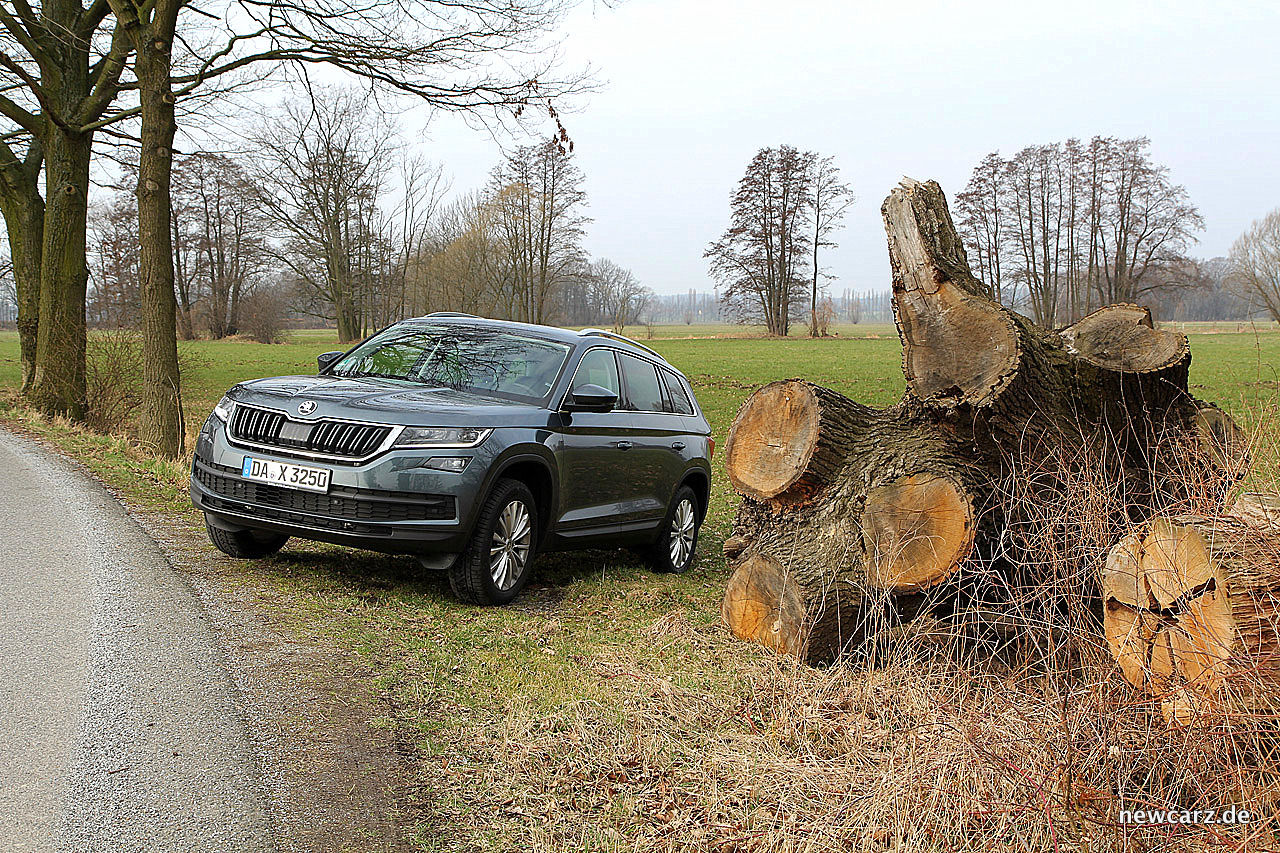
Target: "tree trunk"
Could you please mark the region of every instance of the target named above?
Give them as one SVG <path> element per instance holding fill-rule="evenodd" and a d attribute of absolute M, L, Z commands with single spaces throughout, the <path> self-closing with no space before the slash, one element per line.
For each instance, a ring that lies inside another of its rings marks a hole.
<path fill-rule="evenodd" d="M 1109 553 L 1102 580 L 1107 641 L 1126 681 L 1144 693 L 1160 698 L 1165 717 L 1170 723 L 1187 723 L 1237 709 L 1275 714 L 1280 706 L 1280 527 L 1232 513 L 1212 518 L 1191 516 L 1159 517 L 1126 533 Z"/>
<path fill-rule="evenodd" d="M 171 197 L 172 145 L 176 130 L 173 95 L 170 84 L 170 48 L 176 14 L 176 2 L 162 0 L 155 5 L 153 24 L 131 29 L 136 51 L 135 63 L 141 102 L 141 152 L 137 193 L 139 217 L 144 376 L 140 414 L 140 440 L 159 454 L 173 459 L 181 455 L 184 448 L 175 322 L 176 308 L 171 223 Z"/>
<path fill-rule="evenodd" d="M 18 305 L 17 327 L 19 333 L 22 393 L 28 393 L 34 380 L 38 336 L 41 277 L 41 262 L 45 208 L 35 176 L 28 177 L 22 167 L 15 163 L 12 168 L 23 170 L 11 178 L 9 170 L 5 168 L 3 180 L 4 188 L 0 195 L 9 243 Z"/>
<path fill-rule="evenodd" d="M 925 416 L 904 404 L 883 411 L 866 408 L 826 388 L 795 380 L 765 385 L 745 402 L 732 427 L 727 464 L 730 480 L 744 496 L 727 551 L 735 566 L 721 612 L 734 634 L 814 662 L 829 659 L 868 636 L 881 620 L 893 614 L 892 596 L 929 589 L 949 579 L 974 550 L 978 522 L 990 494 L 982 486 L 990 477 L 962 446 Z"/>
<path fill-rule="evenodd" d="M 997 304 L 971 272 L 938 184 L 906 181 L 892 192 L 882 208 L 893 272 L 893 305 L 902 342 L 907 394 L 898 406 L 877 411 L 800 380 L 771 383 L 748 397 L 734 422 L 726 448 L 728 477 L 743 499 L 726 552 L 735 566 L 721 612 L 733 633 L 815 662 L 872 637 L 910 596 L 1002 595 L 1052 607 L 1054 598 L 1094 596 L 1095 572 L 1080 531 L 1088 529 L 1100 553 L 1134 522 L 1140 524 L 1181 503 L 1219 506 L 1248 463 L 1239 431 L 1224 413 L 1187 393 L 1188 345 L 1185 336 L 1155 328 L 1147 311 L 1131 304 L 1106 307 L 1060 332 L 1042 328 Z M 967 585 L 968 579 L 993 581 L 989 590 Z"/>
<path fill-rule="evenodd" d="M 1162 451 L 1189 441 L 1208 451 L 1207 443 L 1196 437 L 1203 406 L 1188 393 L 1189 346 L 1184 335 L 1154 328 L 1147 310 L 1129 304 L 1103 308 L 1061 332 L 1044 329 L 989 299 L 985 285 L 972 276 L 938 184 L 907 181 L 892 192 L 882 208 L 894 277 L 894 310 L 904 348 L 904 369 L 910 394 L 939 416 L 941 423 L 982 448 L 985 455 L 1026 471 L 1048 464 L 1058 467 L 1104 463 L 1113 482 L 1124 489 L 1132 508 L 1150 514 L 1160 504 L 1194 491 L 1180 483 L 1185 454 Z M 1234 476 L 1218 471 L 1216 489 L 1223 492 Z"/>
<path fill-rule="evenodd" d="M 28 397 L 46 415 L 63 415 L 82 421 L 86 408 L 85 363 L 86 235 L 87 199 L 92 135 L 67 131 L 50 122 L 45 135 L 46 199 L 41 258 L 41 271 L 35 371 Z"/>

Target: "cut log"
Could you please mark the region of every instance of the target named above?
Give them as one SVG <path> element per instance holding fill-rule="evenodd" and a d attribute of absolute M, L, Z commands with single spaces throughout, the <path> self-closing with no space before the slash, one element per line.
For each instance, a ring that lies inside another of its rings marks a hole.
<path fill-rule="evenodd" d="M 920 401 L 946 412 L 965 406 L 1014 428 L 1031 422 L 1036 414 L 1053 422 L 1065 415 L 1087 415 L 1089 425 L 1100 423 L 1107 402 L 1119 402 L 1131 415 L 1133 405 L 1146 405 L 1149 411 L 1159 411 L 1167 398 L 1186 396 L 1190 353 L 1185 336 L 1152 328 L 1150 315 L 1135 305 L 1118 305 L 1096 312 L 1059 334 L 1042 328 L 994 301 L 985 285 L 971 273 L 939 184 L 906 180 L 889 195 L 881 208 L 893 272 L 893 304 L 901 338 L 906 384 Z M 1098 383 L 1126 374 L 1152 375 L 1151 386 L 1162 390 L 1153 400 L 1110 401 L 1098 398 Z"/>
<path fill-rule="evenodd" d="M 1113 556 L 1103 577 L 1107 637 L 1127 680 L 1145 690 L 1182 690 L 1188 701 L 1217 691 L 1222 661 L 1243 617 L 1226 593 L 1227 577 L 1205 568 L 1220 564 L 1196 540 L 1152 519 L 1194 506 L 1216 513 L 1248 461 L 1241 434 L 1226 414 L 1188 393 L 1190 350 L 1185 335 L 1155 327 L 1148 310 L 1130 303 L 1106 307 L 1061 330 L 1045 329 L 999 304 L 971 271 L 939 185 L 905 180 L 882 205 L 893 277 L 893 306 L 902 344 L 907 393 L 897 406 L 877 411 L 801 379 L 770 383 L 748 397 L 733 422 L 726 449 L 728 479 L 743 498 L 725 554 L 734 568 L 721 612 L 733 633 L 810 661 L 826 660 L 868 637 L 908 603 L 966 596 L 981 605 L 1060 608 L 1068 601 L 1097 600 L 1095 559 L 1132 525 L 1147 525 Z M 1060 589 L 1064 581 L 1089 588 Z"/>
<path fill-rule="evenodd" d="M 1068 352 L 1102 368 L 1125 373 L 1144 373 L 1163 370 L 1190 357 L 1189 342 L 1183 334 L 1154 328 L 1150 309 L 1133 304 L 1119 303 L 1103 307 L 1060 332 Z"/>
<path fill-rule="evenodd" d="M 973 275 L 938 184 L 924 184 L 905 178 L 901 186 L 893 191 L 882 207 L 893 274 L 894 312 L 904 349 L 903 366 L 909 388 L 924 402 L 947 407 L 990 404 L 1017 374 L 1021 353 L 1019 328 L 1008 313 L 991 299 L 990 290 Z"/>
<path fill-rule="evenodd" d="M 1187 421 L 1191 414 L 1185 374 L 1191 357 L 1185 336 L 1152 328 L 1148 313 L 1134 305 L 1118 305 L 1098 311 L 1061 333 L 1042 328 L 997 303 L 970 270 L 939 185 L 907 179 L 890 193 L 882 208 L 893 275 L 893 302 L 904 350 L 904 370 L 910 391 L 922 402 L 947 414 L 961 408 L 1022 443 L 1031 435 L 1054 435 L 1071 441 L 1103 424 L 1124 428 L 1134 418 L 1164 418 L 1171 403 L 1179 406 L 1176 416 Z M 1146 393 L 1124 395 L 1119 392 L 1135 386 Z M 1140 384 L 1122 381 L 1127 377 L 1141 377 Z"/>
<path fill-rule="evenodd" d="M 1110 551 L 1101 581 L 1105 603 L 1104 627 L 1109 646 L 1126 681 L 1144 693 L 1159 697 L 1167 720 L 1183 725 L 1226 710 L 1275 711 L 1280 680 L 1280 529 L 1256 524 L 1238 516 L 1204 517 L 1182 516 L 1174 518 L 1159 517 L 1125 535 Z"/>
<path fill-rule="evenodd" d="M 809 627 L 805 606 L 798 588 L 787 576 L 786 571 L 778 561 L 767 555 L 753 554 L 746 557 L 737 567 L 728 583 L 722 605 L 722 617 L 737 637 L 759 643 L 778 652 L 804 657 Z"/>
<path fill-rule="evenodd" d="M 742 405 L 731 427 L 726 454 L 726 466 L 730 482 L 740 494 L 759 500 L 771 500 L 780 505 L 800 505 L 808 502 L 835 477 L 844 465 L 849 447 L 849 429 L 855 428 L 865 409 L 837 392 L 802 380 L 789 380 L 770 383 L 755 391 Z"/>
<path fill-rule="evenodd" d="M 774 383 L 747 400 L 736 422 L 754 424 L 751 448 L 769 447 L 784 440 L 768 426 L 784 419 L 767 416 L 769 405 L 794 412 L 796 400 L 824 400 L 822 412 L 841 412 L 839 426 L 842 466 L 825 468 L 822 489 L 811 491 L 801 507 L 786 489 L 763 501 L 746 494 L 724 552 L 736 564 L 721 611 L 733 634 L 815 662 L 827 660 L 867 635 L 867 625 L 881 619 L 890 607 L 890 597 L 926 590 L 951 578 L 974 551 L 980 511 L 989 497 L 987 475 L 952 437 L 903 405 L 879 411 L 837 398 L 836 392 L 800 382 Z M 732 456 L 741 465 L 748 459 L 771 458 L 772 450 Z M 729 448 L 745 434 L 740 428 Z"/>
<path fill-rule="evenodd" d="M 899 478 L 871 489 L 867 496 L 862 519 L 863 540 L 868 552 L 868 583 L 878 589 L 899 592 L 927 589 L 951 575 L 973 550 L 975 534 L 974 510 L 971 498 L 962 485 L 950 476 L 935 474 L 919 474 Z"/>

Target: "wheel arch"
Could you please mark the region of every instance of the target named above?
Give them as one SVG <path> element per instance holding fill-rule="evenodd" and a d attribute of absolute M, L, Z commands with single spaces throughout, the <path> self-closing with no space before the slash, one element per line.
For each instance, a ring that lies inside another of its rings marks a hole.
<path fill-rule="evenodd" d="M 679 485 L 691 487 L 698 499 L 699 507 L 699 524 L 704 520 L 709 508 L 710 492 L 710 478 L 708 472 L 700 467 L 696 467 L 686 472 Z"/>
<path fill-rule="evenodd" d="M 517 479 L 528 487 L 534 496 L 538 515 L 538 542 L 540 547 L 545 541 L 553 526 L 558 502 L 557 482 L 553 472 L 552 463 L 538 452 L 518 452 L 503 460 L 495 466 L 482 495 L 487 496 L 500 478 Z"/>

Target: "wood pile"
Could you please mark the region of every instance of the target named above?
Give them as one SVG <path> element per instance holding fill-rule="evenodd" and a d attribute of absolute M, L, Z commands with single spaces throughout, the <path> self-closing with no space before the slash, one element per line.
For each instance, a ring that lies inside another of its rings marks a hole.
<path fill-rule="evenodd" d="M 724 597 L 723 617 L 734 634 L 815 663 L 863 646 L 883 626 L 916 612 L 922 600 L 953 603 L 971 595 L 975 578 L 1032 584 L 1071 576 L 1080 596 L 1097 603 L 1100 627 L 1127 680 L 1140 690 L 1169 696 L 1170 708 L 1219 693 L 1235 668 L 1270 673 L 1277 643 L 1269 590 L 1280 588 L 1279 536 L 1263 510 L 1234 512 L 1222 506 L 1248 466 L 1247 441 L 1227 414 L 1187 390 L 1191 351 L 1185 335 L 1155 327 L 1148 309 L 1128 304 L 1106 306 L 1065 329 L 1045 329 L 1000 305 L 971 272 L 939 185 L 905 180 L 882 205 L 893 276 L 893 306 L 903 349 L 904 394 L 898 405 L 876 410 L 802 379 L 769 383 L 742 403 L 725 448 L 728 476 L 743 500 L 725 551 L 734 569 Z M 1054 521 L 1074 501 L 1083 472 L 1106 499 L 1093 512 L 1109 547 L 1095 553 L 1070 541 L 1072 524 Z M 1078 553 L 1076 572 L 1047 567 L 1041 551 L 1056 538 L 1066 553 Z"/>

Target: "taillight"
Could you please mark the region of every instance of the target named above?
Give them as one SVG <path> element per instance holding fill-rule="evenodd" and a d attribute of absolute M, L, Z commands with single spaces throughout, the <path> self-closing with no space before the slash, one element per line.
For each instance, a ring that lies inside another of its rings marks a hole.
<path fill-rule="evenodd" d="M 708 437 L 708 457 L 709 461 L 714 455 L 715 447 L 715 442 L 714 438 Z"/>

